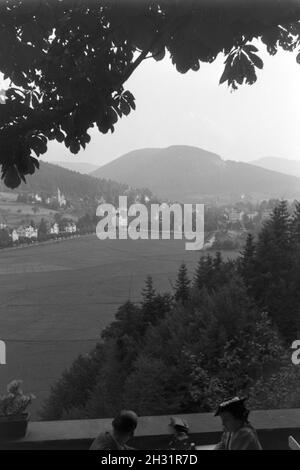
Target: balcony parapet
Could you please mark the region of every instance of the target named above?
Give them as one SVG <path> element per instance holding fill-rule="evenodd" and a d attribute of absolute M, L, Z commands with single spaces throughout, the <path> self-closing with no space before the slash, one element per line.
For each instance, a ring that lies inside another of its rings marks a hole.
<path fill-rule="evenodd" d="M 29 422 L 27 433 L 24 438 L 13 441 L 0 441 L 0 449 L 88 449 L 94 438 L 100 433 L 110 429 L 112 419 L 90 419 L 86 420 L 52 421 Z M 288 436 L 292 435 L 300 442 L 300 409 L 284 409 L 280 410 L 263 410 L 253 411 L 250 415 L 250 421 L 257 430 L 264 449 L 288 449 Z M 166 449 L 173 430 L 169 426 L 171 415 L 145 416 L 139 418 L 139 423 L 133 441 L 129 444 L 139 449 Z M 196 445 L 204 446 L 218 442 L 222 431 L 220 419 L 211 413 L 200 413 L 196 414 L 180 414 L 190 425 L 190 433 Z"/>

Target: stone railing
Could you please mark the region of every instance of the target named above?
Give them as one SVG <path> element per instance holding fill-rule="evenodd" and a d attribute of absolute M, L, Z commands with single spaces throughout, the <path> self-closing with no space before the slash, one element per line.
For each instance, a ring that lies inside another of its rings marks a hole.
<path fill-rule="evenodd" d="M 93 439 L 101 432 L 111 428 L 111 419 L 94 419 L 86 420 L 35 422 L 29 423 L 27 433 L 24 438 L 14 441 L 0 442 L 0 449 L 88 449 Z M 288 436 L 292 435 L 300 442 L 300 409 L 286 409 L 284 410 L 267 410 L 253 411 L 250 416 L 250 421 L 257 430 L 259 437 L 264 449 L 288 449 Z M 167 449 L 172 431 L 169 425 L 171 416 L 145 416 L 139 418 L 139 423 L 133 441 L 129 444 L 139 449 Z M 180 415 L 188 422 L 190 429 L 190 434 L 197 446 L 204 446 L 218 442 L 221 434 L 221 423 L 219 418 L 210 413 Z"/>

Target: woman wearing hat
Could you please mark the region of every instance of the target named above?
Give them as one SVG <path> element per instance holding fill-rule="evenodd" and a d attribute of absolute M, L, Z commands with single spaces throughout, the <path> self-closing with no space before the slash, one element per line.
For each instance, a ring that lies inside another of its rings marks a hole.
<path fill-rule="evenodd" d="M 259 441 L 255 430 L 248 421 L 249 412 L 245 406 L 245 398 L 234 397 L 236 398 L 231 399 L 220 404 L 214 416 L 220 416 L 224 429 L 224 431 L 220 443 L 216 445 L 215 450 L 263 450 Z"/>

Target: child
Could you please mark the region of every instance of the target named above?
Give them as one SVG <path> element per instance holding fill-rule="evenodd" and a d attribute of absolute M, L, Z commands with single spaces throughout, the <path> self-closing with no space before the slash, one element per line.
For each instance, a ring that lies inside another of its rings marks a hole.
<path fill-rule="evenodd" d="M 190 438 L 188 434 L 189 429 L 188 425 L 184 419 L 177 417 L 172 417 L 170 425 L 174 430 L 174 434 L 169 444 L 169 450 L 195 450 L 195 443 L 191 442 Z"/>

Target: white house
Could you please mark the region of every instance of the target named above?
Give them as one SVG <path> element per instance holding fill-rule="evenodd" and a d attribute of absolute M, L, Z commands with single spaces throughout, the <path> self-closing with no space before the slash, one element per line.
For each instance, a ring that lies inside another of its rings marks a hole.
<path fill-rule="evenodd" d="M 27 237 L 31 239 L 39 237 L 38 236 L 38 229 L 30 225 L 27 228 L 26 226 L 26 231 Z"/>
<path fill-rule="evenodd" d="M 16 229 L 18 230 L 16 230 L 19 237 L 19 238 L 22 237 L 32 239 L 37 239 L 38 235 L 38 230 L 32 226 L 30 225 L 26 226 L 21 226 Z"/>
<path fill-rule="evenodd" d="M 77 229 L 77 227 L 75 223 L 73 222 L 68 223 L 65 227 L 65 232 L 70 233 L 76 233 Z"/>
<path fill-rule="evenodd" d="M 242 221 L 242 219 L 244 214 L 243 210 L 242 212 L 240 212 L 236 210 L 231 210 L 229 213 L 228 218 L 229 222 L 234 223 L 241 221 Z"/>
<path fill-rule="evenodd" d="M 13 243 L 18 241 L 19 240 L 19 236 L 17 230 L 15 229 L 13 229 L 10 234 L 11 238 Z"/>
<path fill-rule="evenodd" d="M 59 234 L 59 227 L 58 223 L 55 222 L 55 223 L 51 225 L 50 230 L 50 234 L 54 234 L 55 235 Z"/>
<path fill-rule="evenodd" d="M 213 234 L 204 244 L 203 249 L 206 250 L 212 248 L 216 240 L 216 236 Z"/>
<path fill-rule="evenodd" d="M 59 188 L 57 188 L 57 200 L 60 207 L 67 205 L 66 204 L 66 199 L 62 192 L 61 192 Z"/>
<path fill-rule="evenodd" d="M 255 217 L 256 218 L 258 216 L 258 212 L 256 211 L 252 212 L 249 212 L 247 215 L 247 216 L 249 219 L 249 220 L 253 221 Z"/>
<path fill-rule="evenodd" d="M 4 341 L 2 340 L 0 340 L 0 363 L 1 365 L 5 365 L 6 363 L 6 345 Z"/>

